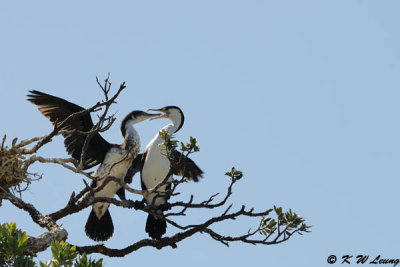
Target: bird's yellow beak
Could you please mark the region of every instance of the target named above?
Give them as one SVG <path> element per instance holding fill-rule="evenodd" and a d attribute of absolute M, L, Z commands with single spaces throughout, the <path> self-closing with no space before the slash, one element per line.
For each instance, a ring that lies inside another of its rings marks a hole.
<path fill-rule="evenodd" d="M 155 119 L 168 118 L 170 113 L 169 112 L 166 108 L 163 108 L 159 109 L 149 109 L 146 111 L 150 112 L 148 111 L 157 112 L 161 112 L 165 114 L 162 114 L 158 113 L 157 116 L 151 118 L 151 120 Z"/>

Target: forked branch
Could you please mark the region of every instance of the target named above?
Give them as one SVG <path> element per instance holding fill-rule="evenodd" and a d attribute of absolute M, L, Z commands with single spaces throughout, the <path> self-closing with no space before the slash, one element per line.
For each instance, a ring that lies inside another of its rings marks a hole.
<path fill-rule="evenodd" d="M 278 207 L 255 212 L 253 208 L 248 209 L 243 205 L 235 211 L 232 204 L 228 205 L 234 186 L 243 177 L 243 173 L 233 168 L 225 174 L 231 179 L 223 196 L 214 192 L 206 199 L 194 204 L 194 195 L 191 195 L 187 201 L 179 201 L 170 203 L 169 212 L 158 216 L 172 226 L 175 233 L 157 240 L 147 239 L 133 241 L 131 245 L 121 249 L 108 248 L 102 244 L 85 246 L 76 246 L 76 251 L 82 254 L 98 253 L 112 257 L 121 257 L 145 247 L 154 247 L 160 249 L 167 246 L 175 248 L 179 242 L 196 234 L 204 234 L 229 247 L 229 242 L 241 242 L 256 245 L 270 245 L 282 243 L 290 239 L 294 234 L 308 232 L 309 227 L 305 223 L 304 219 L 292 211 L 284 212 Z M 108 76 L 102 85 L 97 78 L 96 80 L 104 95 L 105 100 L 97 103 L 90 108 L 73 114 L 61 122 L 55 123 L 54 129 L 47 135 L 17 142 L 17 138 L 13 141 L 10 149 L 4 147 L 5 137 L 1 147 L 0 161 L 4 151 L 19 160 L 17 165 L 26 173 L 31 165 L 37 162 L 45 164 L 50 163 L 59 165 L 77 174 L 82 175 L 90 181 L 95 179 L 91 174 L 82 170 L 86 152 L 91 139 L 95 134 L 108 130 L 115 120 L 114 115 L 107 116 L 110 107 L 125 88 L 125 83 L 122 83 L 116 93 L 110 97 L 111 83 Z M 31 217 L 33 222 L 48 231 L 37 238 L 30 237 L 31 253 L 35 253 L 47 249 L 53 240 L 67 240 L 68 232 L 56 223 L 60 219 L 78 212 L 98 202 L 106 202 L 122 208 L 131 208 L 145 213 L 156 214 L 156 208 L 152 205 L 144 205 L 143 201 L 137 200 L 120 201 L 114 198 L 94 197 L 94 193 L 102 189 L 110 182 L 118 183 L 126 190 L 136 195 L 144 196 L 155 193 L 160 197 L 180 195 L 179 189 L 181 184 L 187 182 L 186 176 L 179 179 L 170 179 L 171 171 L 161 183 L 149 190 L 140 190 L 132 188 L 114 177 L 110 176 L 103 180 L 101 185 L 96 188 L 89 186 L 87 181 L 83 179 L 83 189 L 77 193 L 73 192 L 65 206 L 45 216 L 35 207 L 16 196 L 8 188 L 0 187 L 0 200 L 5 199 L 11 202 L 14 206 L 27 212 Z M 80 164 L 74 159 L 44 158 L 36 154 L 40 148 L 51 141 L 52 137 L 61 133 L 60 128 L 70 120 L 82 115 L 98 111 L 104 109 L 97 122 L 90 131 L 83 133 L 87 136 L 80 157 Z M 217 232 L 213 226 L 219 223 L 232 223 L 240 218 L 250 218 L 256 221 L 254 229 L 240 234 L 230 234 Z M 205 218 L 200 222 L 184 225 L 177 221 L 183 216 L 188 216 L 188 210 L 198 211 L 200 209 L 208 210 L 213 209 L 218 210 L 219 215 L 212 217 Z M 193 153 L 199 151 L 195 138 L 191 138 L 189 143 L 185 144 L 181 143 L 180 158 L 170 158 L 172 164 L 182 164 L 184 158 Z M 167 156 L 176 155 L 178 141 L 172 139 L 172 136 L 164 136 L 165 152 Z M 171 184 L 171 190 L 162 193 L 157 190 L 167 183 Z M 275 214 L 271 215 L 274 210 Z"/>

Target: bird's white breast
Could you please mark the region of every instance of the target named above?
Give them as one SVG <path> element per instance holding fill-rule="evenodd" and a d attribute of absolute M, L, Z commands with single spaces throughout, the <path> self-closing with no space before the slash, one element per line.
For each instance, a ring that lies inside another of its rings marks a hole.
<path fill-rule="evenodd" d="M 157 134 L 156 137 L 150 142 L 146 148 L 146 153 L 147 153 L 144 165 L 141 173 L 142 181 L 145 185 L 147 189 L 152 189 L 163 181 L 168 173 L 170 169 L 170 163 L 169 159 L 165 155 L 165 147 L 158 145 L 163 142 Z M 160 205 L 165 203 L 165 200 L 162 198 L 156 198 L 154 205 Z M 156 194 L 150 194 L 146 199 L 147 203 L 151 204 Z M 164 185 L 159 188 L 159 191 L 165 191 L 167 185 Z"/>
<path fill-rule="evenodd" d="M 133 158 L 136 157 L 139 151 L 139 147 L 135 148 L 133 147 L 129 152 L 118 147 L 119 148 L 112 148 L 106 155 L 104 160 L 102 164 L 95 173 L 95 177 L 100 177 L 97 181 L 97 187 L 101 186 L 103 182 L 106 177 L 111 176 L 118 178 L 121 181 L 123 181 L 132 161 Z M 116 193 L 120 187 L 118 183 L 111 181 L 101 190 L 94 194 L 95 197 L 107 197 L 112 198 Z M 97 217 L 100 218 L 103 216 L 109 205 L 109 203 L 98 202 L 93 205 L 93 208 Z"/>

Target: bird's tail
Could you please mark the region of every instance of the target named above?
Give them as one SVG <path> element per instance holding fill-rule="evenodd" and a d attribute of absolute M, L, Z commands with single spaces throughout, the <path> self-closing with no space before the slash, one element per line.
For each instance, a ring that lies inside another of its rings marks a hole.
<path fill-rule="evenodd" d="M 92 210 L 88 218 L 85 228 L 86 235 L 93 240 L 98 241 L 105 241 L 109 239 L 113 234 L 114 228 L 111 216 L 108 209 L 106 211 L 103 216 L 99 219 L 97 217 L 95 213 L 92 208 Z"/>
<path fill-rule="evenodd" d="M 163 219 L 158 219 L 153 216 L 154 215 L 149 214 L 147 218 L 146 227 L 145 229 L 146 231 L 152 239 L 156 239 L 157 240 L 161 239 L 162 235 L 166 233 L 167 224 L 165 220 Z"/>

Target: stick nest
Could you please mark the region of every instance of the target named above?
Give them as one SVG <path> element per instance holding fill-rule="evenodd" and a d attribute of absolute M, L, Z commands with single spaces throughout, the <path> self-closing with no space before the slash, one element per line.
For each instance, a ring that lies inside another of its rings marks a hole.
<path fill-rule="evenodd" d="M 27 171 L 24 164 L 24 157 L 20 154 L 13 151 L 2 145 L 0 149 L 0 187 L 6 190 L 11 187 L 15 187 L 19 186 L 23 182 L 30 183 L 30 179 L 28 176 Z"/>

